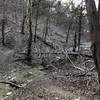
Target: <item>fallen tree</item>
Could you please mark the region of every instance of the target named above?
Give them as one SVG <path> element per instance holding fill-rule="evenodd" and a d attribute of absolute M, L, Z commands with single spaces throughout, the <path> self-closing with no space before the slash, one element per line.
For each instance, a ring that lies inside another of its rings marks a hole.
<path fill-rule="evenodd" d="M 50 43 L 43 40 L 40 36 L 36 35 L 36 38 L 42 42 L 46 45 L 53 49 L 55 49 L 55 47 L 53 46 L 54 45 Z"/>
<path fill-rule="evenodd" d="M 91 55 L 84 54 L 76 52 L 68 52 L 68 55 L 78 56 L 81 55 L 81 56 L 89 58 L 93 58 L 93 56 Z"/>
<path fill-rule="evenodd" d="M 0 81 L 0 83 L 7 84 L 8 84 L 12 87 L 19 88 L 25 87 L 24 86 L 19 85 L 14 81 Z"/>

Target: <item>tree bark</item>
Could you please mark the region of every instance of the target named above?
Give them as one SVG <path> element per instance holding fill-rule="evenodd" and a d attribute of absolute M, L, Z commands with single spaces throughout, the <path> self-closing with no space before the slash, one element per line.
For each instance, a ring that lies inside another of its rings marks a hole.
<path fill-rule="evenodd" d="M 78 26 L 79 26 L 78 35 L 78 52 L 80 50 L 80 46 L 81 36 L 82 24 L 82 6 L 80 9 L 79 21 Z"/>
<path fill-rule="evenodd" d="M 77 33 L 76 35 L 77 31 L 75 30 L 74 38 L 74 42 L 73 51 L 74 53 L 76 51 L 77 43 Z"/>
<path fill-rule="evenodd" d="M 22 23 L 21 34 L 25 34 L 24 30 L 25 26 L 24 28 L 25 23 L 26 15 L 23 15 L 23 19 Z"/>
<path fill-rule="evenodd" d="M 49 20 L 49 16 L 47 16 L 45 27 L 44 37 L 43 38 L 45 42 L 48 34 L 48 28 Z"/>
<path fill-rule="evenodd" d="M 95 1 L 93 0 L 85 0 L 86 4 L 87 11 L 88 15 L 89 25 L 90 30 L 91 38 L 93 45 L 92 44 L 93 50 L 93 54 L 96 67 L 98 75 L 99 85 L 100 83 L 100 22 L 99 24 L 100 19 L 99 14 L 99 10 L 98 12 L 96 8 Z"/>
<path fill-rule="evenodd" d="M 5 46 L 5 35 L 3 34 L 5 34 L 4 30 L 5 32 L 5 19 L 2 19 L 2 45 Z"/>
<path fill-rule="evenodd" d="M 5 46 L 5 31 L 4 33 L 5 29 L 5 20 L 6 22 L 5 18 L 6 20 L 5 15 L 5 0 L 3 2 L 3 12 L 2 25 L 2 45 Z"/>
<path fill-rule="evenodd" d="M 31 16 L 32 18 L 31 13 L 31 4 L 30 0 L 29 1 L 29 6 L 30 4 L 29 11 L 29 34 L 28 45 L 27 56 L 26 60 L 31 63 L 31 59 L 32 59 L 31 55 L 31 51 L 32 41 L 33 36 L 32 29 L 32 23 Z"/>
<path fill-rule="evenodd" d="M 68 29 L 66 35 L 66 43 L 68 43 L 68 41 L 70 30 L 72 26 L 72 19 L 71 22 L 69 24 Z"/>
<path fill-rule="evenodd" d="M 35 25 L 35 29 L 34 38 L 34 42 L 36 42 L 37 29 L 38 23 L 39 12 L 39 8 L 40 2 L 42 0 L 39 0 L 36 6 L 37 6 L 36 13 Z"/>

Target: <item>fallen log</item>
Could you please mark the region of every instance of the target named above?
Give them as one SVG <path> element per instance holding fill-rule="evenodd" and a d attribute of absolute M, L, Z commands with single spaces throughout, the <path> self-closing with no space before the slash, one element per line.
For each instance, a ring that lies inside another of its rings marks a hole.
<path fill-rule="evenodd" d="M 89 58 L 93 58 L 93 56 L 91 55 L 84 54 L 76 52 L 71 52 L 67 54 L 69 55 L 73 55 L 77 56 L 81 55 L 81 56 Z"/>
<path fill-rule="evenodd" d="M 53 44 L 50 43 L 45 41 L 39 36 L 36 35 L 36 38 L 41 41 L 46 45 L 53 49 L 55 49 L 55 46 L 54 48 Z"/>
<path fill-rule="evenodd" d="M 7 84 L 8 84 L 12 87 L 18 88 L 22 88 L 24 86 L 19 85 L 14 82 L 10 81 L 0 81 L 0 83 Z"/>
<path fill-rule="evenodd" d="M 62 37 L 60 38 L 66 38 L 64 36 L 56 32 L 55 31 L 55 35 Z"/>

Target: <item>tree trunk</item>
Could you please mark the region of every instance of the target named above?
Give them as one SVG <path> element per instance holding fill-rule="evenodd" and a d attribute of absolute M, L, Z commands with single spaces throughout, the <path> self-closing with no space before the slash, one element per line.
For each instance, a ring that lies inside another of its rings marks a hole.
<path fill-rule="evenodd" d="M 49 16 L 47 16 L 45 28 L 44 39 L 45 42 L 48 34 L 48 28 L 49 20 Z"/>
<path fill-rule="evenodd" d="M 38 23 L 36 22 L 38 22 L 39 10 L 39 3 L 41 2 L 38 2 L 36 12 L 36 16 L 35 25 L 35 29 L 34 38 L 34 42 L 36 42 L 37 29 Z"/>
<path fill-rule="evenodd" d="M 5 29 L 5 20 L 6 22 L 5 18 L 6 20 L 5 15 L 5 0 L 3 2 L 3 12 L 2 25 L 2 45 L 5 46 L 5 31 L 4 33 Z"/>
<path fill-rule="evenodd" d="M 24 30 L 25 26 L 24 28 L 25 23 L 26 15 L 23 15 L 23 19 L 22 23 L 21 34 L 25 34 Z"/>
<path fill-rule="evenodd" d="M 80 44 L 81 36 L 82 24 L 82 6 L 80 9 L 79 21 L 78 26 L 79 24 L 78 36 L 78 52 L 80 49 Z"/>
<path fill-rule="evenodd" d="M 31 13 L 31 4 L 30 0 L 29 1 L 30 5 L 29 10 L 29 32 L 30 36 L 29 34 L 28 45 L 27 56 L 26 60 L 30 63 L 31 63 L 31 59 L 32 59 L 31 55 L 31 51 L 32 41 L 33 36 L 32 29 L 32 23 L 31 16 L 32 18 Z"/>
<path fill-rule="evenodd" d="M 2 45 L 5 46 L 5 35 L 3 34 L 5 34 L 4 30 L 5 32 L 5 19 L 2 19 Z"/>
<path fill-rule="evenodd" d="M 99 85 L 100 83 L 100 25 L 99 21 L 100 19 L 99 14 L 99 10 L 98 12 L 96 8 L 95 1 L 93 0 L 85 0 L 87 9 L 89 24 L 89 26 L 91 35 L 91 39 L 93 43 L 92 48 L 93 46 L 93 54 L 96 67 L 98 75 Z"/>
<path fill-rule="evenodd" d="M 73 51 L 74 53 L 76 51 L 77 43 L 77 33 L 76 35 L 77 31 L 75 30 L 74 38 L 74 42 Z"/>
<path fill-rule="evenodd" d="M 68 29 L 66 35 L 66 43 L 68 43 L 68 41 L 70 30 L 72 25 L 72 21 L 71 21 L 68 27 Z"/>

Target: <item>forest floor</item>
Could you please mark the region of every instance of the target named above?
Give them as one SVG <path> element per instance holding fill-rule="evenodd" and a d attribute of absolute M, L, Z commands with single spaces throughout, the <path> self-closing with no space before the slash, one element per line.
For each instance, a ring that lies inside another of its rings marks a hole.
<path fill-rule="evenodd" d="M 14 41 L 9 41 L 13 45 L 9 47 L 11 47 L 12 49 L 9 49 L 5 47 L 0 46 L 0 96 L 0 100 L 100 100 L 98 95 L 94 95 L 98 89 L 98 83 L 97 74 L 95 70 L 86 72 L 78 69 L 73 66 L 73 64 L 69 62 L 67 58 L 65 58 L 65 55 L 60 55 L 61 51 L 62 48 L 66 46 L 65 39 L 66 41 L 66 33 L 62 28 L 62 30 L 58 27 L 52 24 L 50 26 L 49 33 L 47 37 L 47 42 L 52 44 L 52 45 L 56 47 L 55 53 L 59 52 L 57 53 L 59 54 L 55 54 L 48 56 L 44 57 L 47 61 L 46 65 L 49 65 L 49 67 L 46 67 L 40 64 L 42 57 L 41 58 L 41 59 L 37 59 L 42 55 L 34 54 L 38 52 L 41 53 L 41 52 L 45 54 L 46 52 L 48 55 L 48 52 L 52 53 L 53 49 L 49 47 L 51 46 L 46 45 L 40 41 L 35 44 L 32 45 L 32 55 L 34 64 L 30 65 L 30 66 L 21 61 L 17 61 L 16 58 L 19 59 L 24 57 L 21 53 L 25 53 L 27 42 L 28 37 L 27 30 L 25 35 L 23 36 L 19 34 L 20 32 L 20 26 L 16 25 L 16 23 L 11 24 L 13 23 L 10 20 L 6 29 L 7 37 L 8 46 L 9 46 L 9 42 L 8 40 L 12 40 L 14 37 L 15 41 L 15 44 Z M 44 24 L 42 20 L 41 19 L 38 26 L 37 35 L 42 37 L 43 30 Z M 11 86 L 7 84 L 2 83 L 2 81 L 6 82 L 6 81 L 15 83 L 20 86 L 23 86 L 20 88 L 16 88 Z M 76 57 L 73 61 L 76 66 L 80 66 L 83 69 L 80 63 L 77 65 L 77 63 L 81 60 L 80 56 L 76 61 Z M 73 43 L 72 39 L 73 40 L 72 36 L 70 36 L 69 44 L 67 48 L 70 48 Z M 22 51 L 18 54 L 16 49 L 21 49 L 18 51 Z M 16 48 L 13 48 L 12 47 L 15 46 L 16 44 Z M 51 64 L 50 66 L 51 62 L 53 62 L 52 65 Z"/>
<path fill-rule="evenodd" d="M 62 66 L 58 67 L 50 67 L 46 69 L 42 66 L 37 64 L 32 64 L 34 65 L 29 66 L 21 62 L 14 62 L 14 56 L 15 52 L 13 49 L 9 49 L 1 47 L 0 48 L 0 81 L 12 81 L 13 83 L 14 79 L 17 83 L 16 84 L 23 86 L 20 88 L 15 88 L 10 86 L 6 84 L 0 83 L 0 100 L 99 100 L 99 95 L 93 95 L 98 89 L 97 74 L 95 70 L 91 71 L 90 71 L 87 73 L 83 72 L 76 68 L 75 68 L 69 63 L 68 62 Z"/>

